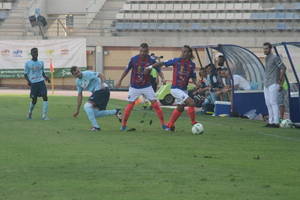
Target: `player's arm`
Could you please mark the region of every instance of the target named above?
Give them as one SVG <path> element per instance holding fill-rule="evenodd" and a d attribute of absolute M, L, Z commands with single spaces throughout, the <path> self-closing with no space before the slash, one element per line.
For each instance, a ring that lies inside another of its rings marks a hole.
<path fill-rule="evenodd" d="M 280 85 L 280 89 L 281 91 L 284 81 L 285 77 L 286 67 L 279 57 L 278 58 L 277 62 L 276 60 L 277 65 L 280 69 L 279 82 L 278 84 Z"/>
<path fill-rule="evenodd" d="M 27 82 L 28 86 L 31 86 L 31 81 L 30 81 L 28 76 L 29 70 L 29 68 L 26 62 L 24 69 L 24 76 Z"/>
<path fill-rule="evenodd" d="M 100 72 L 98 76 L 101 80 L 103 83 L 106 79 L 104 74 Z"/>
<path fill-rule="evenodd" d="M 158 73 L 158 74 L 161 79 L 161 81 L 163 84 L 164 86 L 166 83 L 166 81 L 164 75 L 162 71 L 161 71 L 159 72 Z M 158 77 L 157 78 L 158 80 Z"/>
<path fill-rule="evenodd" d="M 80 109 L 82 102 L 83 97 L 82 92 L 81 90 L 79 93 L 78 91 L 77 102 L 77 107 L 76 111 L 73 115 L 73 117 L 77 117 L 79 115 Z"/>
<path fill-rule="evenodd" d="M 133 67 L 133 63 L 131 62 L 133 62 L 131 59 L 128 65 L 124 71 L 123 72 L 119 80 L 116 85 L 117 88 L 120 88 L 121 84 L 123 80 L 127 75 L 129 72 Z"/>
<path fill-rule="evenodd" d="M 197 81 L 196 77 L 192 77 L 191 80 L 192 78 L 192 83 L 198 88 L 200 88 L 200 85 Z"/>
<path fill-rule="evenodd" d="M 280 70 L 279 82 L 280 90 L 284 89 L 283 88 L 284 81 L 285 77 L 286 68 L 285 67 Z"/>
<path fill-rule="evenodd" d="M 156 68 L 158 71 L 162 71 L 160 70 L 162 66 L 166 66 L 166 67 L 174 65 L 176 61 L 176 59 L 172 59 L 164 62 L 158 62 L 151 65 L 146 68 L 146 70 L 152 71 L 151 70 L 152 68 Z"/>
<path fill-rule="evenodd" d="M 42 74 L 46 81 L 49 83 L 51 82 L 48 76 L 47 77 L 44 71 L 44 64 L 42 61 L 41 65 L 42 63 Z"/>
<path fill-rule="evenodd" d="M 127 75 L 129 72 L 130 71 L 125 70 L 122 74 L 118 82 L 117 83 L 116 87 L 119 88 L 120 88 L 121 84 L 123 80 Z"/>
<path fill-rule="evenodd" d="M 283 67 L 280 71 L 280 75 L 279 82 L 281 86 L 283 85 L 284 81 L 284 77 L 286 70 L 285 66 L 284 69 Z"/>
<path fill-rule="evenodd" d="M 48 83 L 52 83 L 51 82 L 48 76 L 46 76 L 46 73 L 45 75 L 44 70 L 42 74 L 45 79 Z"/>
<path fill-rule="evenodd" d="M 162 72 L 160 67 L 158 67 L 154 66 L 155 69 L 151 69 L 154 70 L 156 70 L 158 74 L 157 81 L 157 85 L 159 82 L 159 76 L 161 78 L 161 82 L 162 82 L 164 86 L 166 83 L 166 82 L 163 72 Z M 160 66 L 164 65 L 161 63 L 155 63 L 154 65 Z"/>
<path fill-rule="evenodd" d="M 282 84 L 283 86 L 285 76 L 286 68 L 284 64 L 279 56 L 277 56 L 275 61 L 275 65 L 280 69 L 280 73 L 278 81 L 279 87 L 280 87 L 279 90 L 282 90 Z"/>
<path fill-rule="evenodd" d="M 197 82 L 197 78 L 195 70 L 195 65 L 193 65 L 193 69 L 190 73 L 190 78 L 192 79 L 192 83 L 198 88 L 202 87 L 201 86 L 199 82 Z"/>
<path fill-rule="evenodd" d="M 27 82 L 28 86 L 31 86 L 31 83 L 29 79 L 27 74 L 24 74 L 24 76 Z"/>
<path fill-rule="evenodd" d="M 159 63 L 155 63 L 145 68 L 144 73 L 145 75 L 150 73 L 153 67 L 154 68 L 159 72 L 161 71 L 160 68 L 165 64 L 162 62 L 157 62 Z"/>

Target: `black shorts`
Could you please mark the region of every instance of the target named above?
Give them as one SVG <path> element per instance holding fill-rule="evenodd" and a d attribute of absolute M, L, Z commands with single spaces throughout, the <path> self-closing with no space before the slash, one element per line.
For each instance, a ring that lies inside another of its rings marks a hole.
<path fill-rule="evenodd" d="M 110 91 L 108 87 L 107 87 L 104 89 L 95 91 L 91 96 L 90 95 L 89 101 L 93 102 L 95 106 L 96 107 L 100 110 L 106 110 L 107 105 L 110 97 Z"/>
<path fill-rule="evenodd" d="M 40 97 L 47 96 L 47 88 L 44 81 L 39 81 L 41 82 L 33 83 L 31 84 L 30 97 L 31 98 Z"/>

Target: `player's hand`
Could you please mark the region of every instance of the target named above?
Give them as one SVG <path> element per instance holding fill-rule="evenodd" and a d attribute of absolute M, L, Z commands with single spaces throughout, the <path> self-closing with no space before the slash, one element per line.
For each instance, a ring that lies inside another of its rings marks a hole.
<path fill-rule="evenodd" d="M 166 85 L 167 81 L 164 79 L 161 80 L 161 81 L 163 85 Z"/>
<path fill-rule="evenodd" d="M 118 81 L 116 85 L 116 88 L 120 88 L 121 86 L 121 81 Z"/>
<path fill-rule="evenodd" d="M 75 118 L 79 115 L 79 111 L 77 111 L 73 114 L 73 118 L 74 116 Z"/>
<path fill-rule="evenodd" d="M 48 79 L 50 78 L 46 76 L 45 79 L 48 83 L 51 83 L 50 79 Z"/>

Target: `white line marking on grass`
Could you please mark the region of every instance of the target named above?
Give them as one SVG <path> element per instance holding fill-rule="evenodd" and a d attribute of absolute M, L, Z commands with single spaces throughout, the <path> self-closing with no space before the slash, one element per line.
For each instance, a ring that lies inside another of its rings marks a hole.
<path fill-rule="evenodd" d="M 258 133 L 259 134 L 267 136 L 271 136 L 276 138 L 283 139 L 291 141 L 296 141 L 300 142 L 300 139 L 290 137 L 275 135 L 272 134 Z"/>

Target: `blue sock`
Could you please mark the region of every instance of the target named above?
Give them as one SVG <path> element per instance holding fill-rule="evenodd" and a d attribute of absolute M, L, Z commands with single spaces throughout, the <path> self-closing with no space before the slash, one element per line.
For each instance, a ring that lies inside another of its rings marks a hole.
<path fill-rule="evenodd" d="M 48 101 L 43 101 L 42 115 L 43 117 L 47 117 L 48 111 Z"/>
<path fill-rule="evenodd" d="M 97 116 L 97 118 L 106 116 L 111 115 L 115 115 L 116 114 L 116 110 L 115 109 L 113 110 L 100 110 L 100 111 L 95 109 L 94 111 L 95 115 L 96 118 Z"/>
<path fill-rule="evenodd" d="M 85 111 L 93 127 L 100 128 L 100 127 L 97 122 L 95 116 L 94 110 L 95 110 L 92 105 L 93 104 L 87 103 L 85 103 L 84 108 Z"/>

